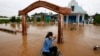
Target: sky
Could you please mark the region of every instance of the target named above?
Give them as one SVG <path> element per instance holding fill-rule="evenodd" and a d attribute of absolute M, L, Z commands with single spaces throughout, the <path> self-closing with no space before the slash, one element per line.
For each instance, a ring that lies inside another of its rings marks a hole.
<path fill-rule="evenodd" d="M 0 0 L 0 15 L 3 16 L 9 16 L 7 17 L 13 16 L 17 16 L 18 15 L 18 11 L 21 10 L 22 10 L 28 6 L 32 3 L 36 2 L 37 1 L 39 0 Z M 78 2 L 79 6 L 80 6 L 90 15 L 94 15 L 96 13 L 100 13 L 100 0 L 76 0 L 74 1 Z M 68 5 L 71 0 L 43 0 L 41 1 L 46 1 L 50 3 L 51 3 L 64 7 L 68 7 Z M 54 13 L 56 13 L 52 11 L 44 8 L 39 7 L 41 8 L 35 8 L 37 9 L 33 10 L 27 14 L 31 15 L 35 13 L 43 12 L 47 13 L 51 12 Z"/>

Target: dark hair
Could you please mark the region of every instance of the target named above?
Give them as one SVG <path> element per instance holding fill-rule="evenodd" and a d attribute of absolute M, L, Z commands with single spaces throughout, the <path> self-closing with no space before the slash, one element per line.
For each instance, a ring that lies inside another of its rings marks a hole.
<path fill-rule="evenodd" d="M 53 33 L 52 32 L 48 32 L 46 36 L 46 38 L 50 38 L 48 37 L 53 35 Z"/>

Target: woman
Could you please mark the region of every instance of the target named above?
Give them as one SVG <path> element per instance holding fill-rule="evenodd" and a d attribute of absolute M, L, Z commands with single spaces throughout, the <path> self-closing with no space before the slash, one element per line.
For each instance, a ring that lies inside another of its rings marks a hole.
<path fill-rule="evenodd" d="M 53 33 L 52 32 L 48 32 L 48 33 L 45 38 L 45 39 L 42 50 L 43 55 L 48 56 L 54 56 L 52 55 L 56 56 L 57 52 L 57 47 L 56 46 L 52 46 L 52 44 L 53 40 L 57 39 L 54 37 L 53 39 Z"/>

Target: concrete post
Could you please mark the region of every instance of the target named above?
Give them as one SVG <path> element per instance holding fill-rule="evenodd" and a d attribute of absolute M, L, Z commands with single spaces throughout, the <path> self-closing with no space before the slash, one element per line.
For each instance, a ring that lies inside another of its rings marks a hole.
<path fill-rule="evenodd" d="M 79 25 L 80 21 L 79 23 L 80 15 L 79 13 L 77 16 L 77 22 Z"/>
<path fill-rule="evenodd" d="M 68 20 L 69 16 L 67 14 L 66 19 L 67 19 L 67 23 L 68 25 Z"/>
<path fill-rule="evenodd" d="M 82 16 L 82 21 L 84 26 L 84 13 Z"/>

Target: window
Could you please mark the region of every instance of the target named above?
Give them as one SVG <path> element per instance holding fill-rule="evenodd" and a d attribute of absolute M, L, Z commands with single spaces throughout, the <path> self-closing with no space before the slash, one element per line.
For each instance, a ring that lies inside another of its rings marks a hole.
<path fill-rule="evenodd" d="M 74 6 L 71 6 L 71 10 L 74 11 Z"/>

